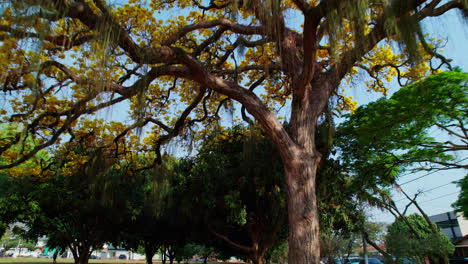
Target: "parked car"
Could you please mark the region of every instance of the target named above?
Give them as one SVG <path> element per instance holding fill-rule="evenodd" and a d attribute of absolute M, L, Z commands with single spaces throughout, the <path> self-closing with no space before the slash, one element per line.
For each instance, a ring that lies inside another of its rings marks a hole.
<path fill-rule="evenodd" d="M 361 260 L 363 260 L 362 258 L 358 257 L 348 257 L 350 258 L 347 258 L 344 260 L 344 264 L 359 264 Z"/>
<path fill-rule="evenodd" d="M 368 258 L 368 264 L 383 264 L 379 259 L 375 258 Z M 363 259 L 358 263 L 361 264 L 365 264 L 364 261 L 364 259 Z"/>
<path fill-rule="evenodd" d="M 121 254 L 121 256 L 120 254 L 118 258 L 121 259 L 127 259 L 127 256 L 123 254 Z"/>
<path fill-rule="evenodd" d="M 468 263 L 468 257 L 452 257 L 450 258 L 449 259 L 449 263 L 452 264 L 464 264 Z"/>

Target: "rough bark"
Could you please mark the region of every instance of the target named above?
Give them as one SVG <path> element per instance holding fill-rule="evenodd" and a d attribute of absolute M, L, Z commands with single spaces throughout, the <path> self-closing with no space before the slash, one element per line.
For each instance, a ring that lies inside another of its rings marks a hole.
<path fill-rule="evenodd" d="M 296 85 L 293 98 L 291 117 L 291 136 L 296 145 L 288 151 L 292 154 L 288 156 L 282 156 L 284 165 L 288 195 L 289 239 L 289 252 L 288 263 L 309 263 L 314 264 L 319 263 L 320 259 L 319 228 L 319 221 L 316 197 L 316 186 L 315 181 L 317 168 L 322 156 L 317 152 L 315 144 L 315 130 L 318 116 L 321 114 L 328 101 L 330 88 L 328 83 L 316 81 L 309 85 L 304 86 L 302 82 L 302 78 L 297 78 L 294 82 Z"/>
<path fill-rule="evenodd" d="M 156 253 L 158 248 L 154 246 L 153 246 L 149 243 L 145 242 L 145 259 L 147 264 L 152 264 L 152 259 L 155 254 Z"/>
<path fill-rule="evenodd" d="M 297 155 L 297 159 L 288 161 L 290 165 L 286 167 L 285 172 L 288 179 L 288 193 L 289 233 L 289 263 L 319 263 L 320 259 L 319 232 L 319 223 L 315 192 L 315 179 L 317 163 L 317 158 L 302 152 Z"/>

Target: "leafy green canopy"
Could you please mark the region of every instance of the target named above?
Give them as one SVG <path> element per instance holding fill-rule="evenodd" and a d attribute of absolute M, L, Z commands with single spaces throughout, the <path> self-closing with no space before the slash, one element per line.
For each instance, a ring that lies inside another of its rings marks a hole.
<path fill-rule="evenodd" d="M 410 229 L 407 224 L 402 219 L 397 219 L 393 224 L 388 227 L 388 233 L 385 238 L 385 242 L 389 253 L 396 257 L 397 261 L 404 259 L 409 259 L 418 263 L 424 263 L 423 258 L 429 258 L 433 261 L 441 261 L 448 256 L 452 254 L 455 249 L 449 238 L 438 229 L 436 234 L 432 232 L 426 220 L 421 216 L 417 214 L 413 214 L 405 218 L 414 229 Z"/>
<path fill-rule="evenodd" d="M 466 218 L 468 215 L 468 175 L 466 175 L 462 180 L 458 181 L 458 186 L 460 187 L 461 191 L 458 197 L 458 200 L 452 205 L 455 209 L 457 212 L 461 212 Z"/>
<path fill-rule="evenodd" d="M 467 125 L 468 121 L 468 74 L 456 71 L 437 74 L 402 88 L 389 99 L 384 98 L 364 106 L 359 107 L 353 115 L 348 115 L 347 120 L 338 127 L 338 147 L 341 152 L 344 163 L 358 175 L 365 177 L 367 186 L 386 185 L 393 183 L 399 172 L 409 167 L 413 169 L 429 169 L 468 168 L 468 165 L 456 160 L 453 153 L 466 154 L 468 147 Z M 435 138 L 430 136 L 430 131 L 435 128 L 439 129 L 448 136 Z"/>
<path fill-rule="evenodd" d="M 271 142 L 263 135 L 259 129 L 236 127 L 231 129 L 213 133 L 203 146 L 192 167 L 188 184 L 189 198 L 192 204 L 200 214 L 201 220 L 209 231 L 218 238 L 237 249 L 257 263 L 264 256 L 265 252 L 287 237 L 287 213 L 285 197 L 285 185 L 283 179 L 283 170 L 279 155 Z"/>
<path fill-rule="evenodd" d="M 122 229 L 123 220 L 137 213 L 138 208 L 135 203 L 140 194 L 134 186 L 136 179 L 128 178 L 125 170 L 116 168 L 109 160 L 105 158 L 105 154 L 99 151 L 84 150 L 77 146 L 70 151 L 74 153 L 86 152 L 90 159 L 69 175 L 64 173 L 63 164 L 69 162 L 72 156 L 61 156 L 59 151 L 52 166 L 56 174 L 45 180 L 39 181 L 35 176 L 20 178 L 10 178 L 12 181 L 10 191 L 12 197 L 6 200 L 15 202 L 14 197 L 21 197 L 19 204 L 23 210 L 14 220 L 25 224 L 26 228 L 22 230 L 18 230 L 23 237 L 35 240 L 40 236 L 47 235 L 49 239 L 48 243 L 50 247 L 70 248 L 74 256 L 76 263 L 87 263 L 92 249 L 100 248 L 106 242 L 115 242 L 119 237 L 118 230 Z"/>

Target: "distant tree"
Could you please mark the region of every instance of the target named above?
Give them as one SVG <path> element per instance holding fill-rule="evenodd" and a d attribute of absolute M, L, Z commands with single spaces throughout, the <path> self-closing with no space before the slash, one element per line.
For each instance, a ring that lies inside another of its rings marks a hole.
<path fill-rule="evenodd" d="M 288 258 L 288 241 L 286 240 L 278 244 L 277 245 L 266 252 L 266 263 L 283 263 L 287 262 Z"/>
<path fill-rule="evenodd" d="M 9 170 L 0 170 L 0 235 L 3 235 L 10 225 L 15 221 L 17 216 L 21 216 L 31 208 L 35 208 L 35 204 L 29 195 L 19 195 L 22 187 L 21 184 L 23 177 L 31 177 L 32 174 L 40 178 L 41 176 L 41 168 L 46 167 L 49 162 L 50 156 L 45 150 L 38 152 L 31 160 L 19 166 Z M 18 123 L 13 123 L 9 124 L 0 124 L 0 140 L 5 144 L 12 143 L 15 139 L 16 133 L 21 130 L 22 125 Z M 21 150 L 30 151 L 37 143 L 35 140 L 29 139 L 22 144 L 14 144 L 8 152 L 8 155 L 13 156 L 17 155 Z M 3 155 L 0 159 L 0 165 L 7 163 Z"/>
<path fill-rule="evenodd" d="M 136 173 L 135 178 L 139 179 L 135 186 L 135 192 L 140 195 L 134 197 L 133 202 L 138 212 L 125 219 L 125 223 L 120 231 L 120 241 L 122 245 L 133 250 L 142 252 L 145 256 L 146 262 L 150 264 L 154 256 L 162 247 L 165 238 L 164 234 L 168 232 L 160 220 L 166 213 L 166 202 L 170 187 L 170 182 L 173 172 L 173 167 L 176 161 L 173 158 L 165 156 L 162 164 L 154 168 L 141 170 Z M 148 166 L 148 160 L 141 156 L 137 158 L 139 164 L 143 167 Z"/>
<path fill-rule="evenodd" d="M 400 260 L 407 259 L 419 263 L 425 263 L 424 259 L 433 261 L 436 263 L 448 263 L 448 256 L 452 254 L 455 248 L 450 239 L 437 228 L 436 232 L 433 232 L 432 229 L 424 218 L 418 214 L 414 214 L 406 217 L 405 222 L 401 219 L 397 219 L 392 225 L 388 226 L 388 232 L 385 238 L 388 253 L 396 258 L 395 262 L 399 263 Z"/>
<path fill-rule="evenodd" d="M 464 178 L 457 182 L 457 183 L 461 190 L 457 200 L 453 205 L 453 206 L 457 212 L 461 212 L 465 218 L 468 218 L 468 176 L 467 174 Z"/>
<path fill-rule="evenodd" d="M 35 241 L 30 241 L 22 239 L 19 237 L 13 237 L 13 238 L 7 241 L 4 246 L 5 250 L 8 250 L 14 248 L 19 248 L 19 255 L 21 255 L 21 249 L 23 248 L 27 248 L 28 250 L 32 250 L 34 249 L 36 245 Z"/>

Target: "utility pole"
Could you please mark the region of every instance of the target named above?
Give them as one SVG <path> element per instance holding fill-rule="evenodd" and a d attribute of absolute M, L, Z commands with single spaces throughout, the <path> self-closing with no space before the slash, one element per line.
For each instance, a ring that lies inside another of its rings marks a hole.
<path fill-rule="evenodd" d="M 362 232 L 363 246 L 364 260 L 364 264 L 368 264 L 367 247 L 367 243 L 365 233 L 365 219 L 364 208 L 361 203 L 361 212 L 363 217 L 362 218 Z"/>
<path fill-rule="evenodd" d="M 363 238 L 362 236 L 363 242 L 363 246 L 364 260 L 364 264 L 368 264 L 367 248 L 367 240 L 366 242 L 364 231 L 363 233 Z M 364 228 L 364 225 L 363 226 Z"/>

